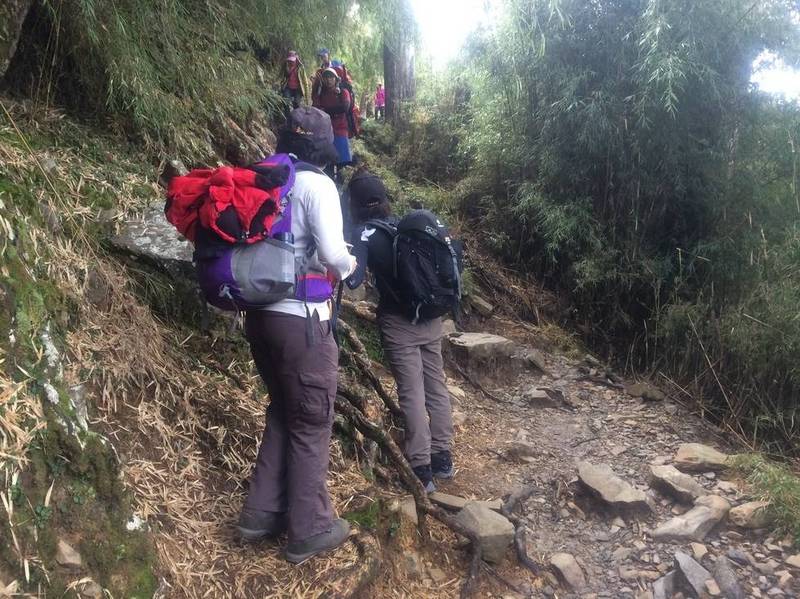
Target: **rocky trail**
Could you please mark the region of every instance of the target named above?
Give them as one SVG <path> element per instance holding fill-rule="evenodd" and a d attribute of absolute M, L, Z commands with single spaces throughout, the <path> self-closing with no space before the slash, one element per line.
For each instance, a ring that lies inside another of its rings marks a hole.
<path fill-rule="evenodd" d="M 512 322 L 492 318 L 484 326 L 508 338 L 477 333 L 452 334 L 447 341 L 459 370 L 477 378 L 470 382 L 454 373 L 452 392 L 458 432 L 455 442 L 456 478 L 451 482 L 439 483 L 439 492 L 464 498 L 489 501 L 501 499 L 519 487 L 532 486 L 534 491 L 516 510 L 524 517 L 529 555 L 547 570 L 538 581 L 518 565 L 510 550 L 493 577 L 495 585 L 485 596 L 606 597 L 610 598 L 731 597 L 765 597 L 798 596 L 800 556 L 793 554 L 790 541 L 770 535 L 761 507 L 729 468 L 731 448 L 722 434 L 650 385 L 610 381 L 599 363 L 590 358 L 578 361 L 534 349 L 537 333 Z M 435 568 L 418 574 L 430 578 Z"/>

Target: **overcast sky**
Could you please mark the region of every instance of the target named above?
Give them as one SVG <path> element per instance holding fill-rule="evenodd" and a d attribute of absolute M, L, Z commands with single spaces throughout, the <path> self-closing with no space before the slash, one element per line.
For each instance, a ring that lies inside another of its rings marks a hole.
<path fill-rule="evenodd" d="M 442 68 L 451 60 L 457 56 L 468 35 L 480 25 L 492 21 L 501 4 L 498 0 L 411 0 L 420 29 L 425 53 L 431 56 L 435 67 Z M 780 59 L 766 52 L 755 62 L 756 70 L 752 80 L 761 89 L 770 93 L 781 94 L 788 98 L 800 99 L 800 72 L 786 66 Z"/>

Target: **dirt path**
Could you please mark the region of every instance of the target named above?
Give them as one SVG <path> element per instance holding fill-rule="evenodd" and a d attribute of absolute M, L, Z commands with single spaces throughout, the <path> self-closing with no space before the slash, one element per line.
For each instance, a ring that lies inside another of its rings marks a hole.
<path fill-rule="evenodd" d="M 548 373 L 522 369 L 501 384 L 486 382 L 493 399 L 453 372 L 452 382 L 464 391 L 463 398 L 454 397 L 454 410 L 459 421 L 453 454 L 458 470 L 454 480 L 438 484 L 440 491 L 461 497 L 486 500 L 501 498 L 520 485 L 535 485 L 536 491 L 520 510 L 526 518 L 529 554 L 545 566 L 555 552 L 574 555 L 586 578 L 586 587 L 577 592 L 550 573 L 538 579 L 517 565 L 511 551 L 505 563 L 484 574 L 480 597 L 548 596 L 569 597 L 652 598 L 653 582 L 674 569 L 675 553 L 681 551 L 691 556 L 706 555 L 696 560 L 711 571 L 718 556 L 738 558 L 745 566 L 732 561 L 739 584 L 747 597 L 798 596 L 797 571 L 784 563 L 792 552 L 788 541 L 769 537 L 766 531 L 748 531 L 721 524 L 700 543 L 654 541 L 649 532 L 669 519 L 690 509 L 649 488 L 649 464 L 669 464 L 681 443 L 705 443 L 723 451 L 730 450 L 721 434 L 670 398 L 648 403 L 619 389 L 585 380 L 592 368 L 585 363 L 557 355 L 544 354 Z M 654 511 L 647 516 L 609 510 L 602 503 L 583 494 L 576 478 L 578 461 L 609 465 L 624 480 L 647 493 Z M 430 575 L 442 558 L 423 551 L 422 561 L 432 564 L 420 573 L 412 565 L 411 577 L 421 581 L 405 588 L 409 596 L 454 595 L 458 587 L 441 588 Z M 747 500 L 743 486 L 710 472 L 693 475 L 709 494 L 719 494 L 735 505 Z M 533 406 L 525 393 L 542 387 L 564 395 L 550 407 Z M 522 349 L 535 343 L 535 335 L 517 332 L 516 339 Z M 493 322 L 487 328 L 509 331 L 515 327 L 509 323 Z"/>

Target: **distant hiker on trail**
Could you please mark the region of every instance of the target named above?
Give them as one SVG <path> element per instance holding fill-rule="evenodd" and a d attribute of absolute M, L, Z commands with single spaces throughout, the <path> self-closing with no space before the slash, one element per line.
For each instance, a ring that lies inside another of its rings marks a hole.
<path fill-rule="evenodd" d="M 385 100 L 386 102 L 385 90 L 380 82 L 377 86 L 376 92 L 374 97 L 375 111 L 375 119 L 378 121 L 379 117 L 385 119 Z"/>
<path fill-rule="evenodd" d="M 322 90 L 322 75 L 325 70 L 332 67 L 330 56 L 330 51 L 326 48 L 322 48 L 318 50 L 317 56 L 320 62 L 320 66 L 315 73 L 312 80 L 312 103 Z"/>
<path fill-rule="evenodd" d="M 425 227 L 437 228 L 437 218 L 427 211 L 414 211 L 399 221 L 392 214 L 384 185 L 378 177 L 366 171 L 360 171 L 352 177 L 349 187 L 352 219 L 357 223 L 352 229 L 351 242 L 359 266 L 346 282 L 352 290 L 362 284 L 367 266 L 373 275 L 379 295 L 377 313 L 383 348 L 397 383 L 399 402 L 405 416 L 405 435 L 404 452 L 415 473 L 429 493 L 435 490 L 433 478 L 449 479 L 455 474 L 450 449 L 453 430 L 450 396 L 447 389 L 441 352 L 442 320 L 440 316 L 424 316 L 419 305 L 414 306 L 411 298 L 412 278 L 421 283 L 425 278 L 423 255 L 427 246 L 416 245 L 418 254 L 414 263 L 404 260 L 403 247 L 410 238 L 404 231 L 407 224 L 423 223 L 423 236 Z M 445 249 L 445 265 L 455 268 L 455 255 Z M 451 296 L 447 301 L 452 308 L 456 296 L 449 290 Z M 458 287 L 458 274 L 453 283 Z"/>
<path fill-rule="evenodd" d="M 341 79 L 342 85 L 346 84 L 352 86 L 353 80 L 345 64 L 341 60 L 337 59 L 333 59 L 330 66 L 335 70 Z"/>
<path fill-rule="evenodd" d="M 306 97 L 304 65 L 295 51 L 289 51 L 284 66 L 284 82 L 282 90 L 282 94 L 290 104 L 287 108 L 287 119 L 289 111 L 293 108 L 299 108 L 302 97 Z"/>
<path fill-rule="evenodd" d="M 270 401 L 266 426 L 238 527 L 243 540 L 255 541 L 274 536 L 288 529 L 287 561 L 296 563 L 341 545 L 349 534 L 349 523 L 335 517 L 326 485 L 337 382 L 338 350 L 334 341 L 329 300 L 333 292 L 331 279 L 344 279 L 355 270 L 356 260 L 348 252 L 342 233 L 342 219 L 336 186 L 320 169 L 337 158 L 330 118 L 318 109 L 305 106 L 291 111 L 289 127 L 280 133 L 276 152 L 297 156 L 295 183 L 290 192 L 291 226 L 296 262 L 323 274 L 305 280 L 304 299 L 285 299 L 261 309 L 247 311 L 245 330 L 256 366 L 269 391 Z"/>
<path fill-rule="evenodd" d="M 354 90 L 352 77 L 345 64 L 340 60 L 334 59 L 331 63 L 332 68 L 335 70 L 340 79 L 339 86 L 344 90 L 349 92 L 351 99 L 350 109 L 346 113 L 348 124 L 349 137 L 351 138 L 360 136 L 361 131 L 359 118 L 360 112 L 357 106 L 356 95 Z"/>
<path fill-rule="evenodd" d="M 314 98 L 314 106 L 326 112 L 330 117 L 333 128 L 334 142 L 338 155 L 337 170 L 350 163 L 352 159 L 349 142 L 350 130 L 347 115 L 351 108 L 352 98 L 347 89 L 340 87 L 340 77 L 333 68 L 326 68 L 322 74 L 322 92 Z"/>

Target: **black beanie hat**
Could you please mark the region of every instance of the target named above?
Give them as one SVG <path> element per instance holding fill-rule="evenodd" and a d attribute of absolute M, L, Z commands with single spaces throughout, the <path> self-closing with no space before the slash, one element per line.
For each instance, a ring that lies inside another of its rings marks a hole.
<path fill-rule="evenodd" d="M 363 207 L 369 207 L 378 205 L 388 200 L 387 193 L 384 184 L 378 176 L 367 171 L 362 171 L 353 176 L 349 184 L 349 189 L 351 201 L 357 205 Z"/>

